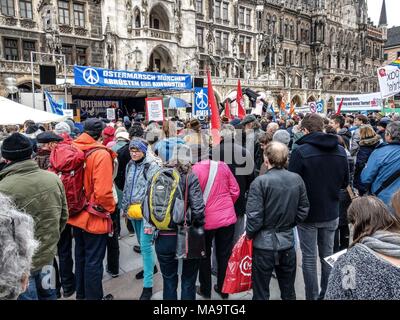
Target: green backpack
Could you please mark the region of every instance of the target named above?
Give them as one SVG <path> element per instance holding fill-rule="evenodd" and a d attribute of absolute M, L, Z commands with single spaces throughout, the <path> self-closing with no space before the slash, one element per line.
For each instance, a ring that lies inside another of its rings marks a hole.
<path fill-rule="evenodd" d="M 184 196 L 180 184 L 181 180 L 179 172 L 175 169 L 171 168 L 164 168 L 157 172 L 153 177 L 149 186 L 147 203 L 148 211 L 146 219 L 159 230 L 174 230 L 174 225 L 178 225 L 182 223 L 184 219 Z"/>

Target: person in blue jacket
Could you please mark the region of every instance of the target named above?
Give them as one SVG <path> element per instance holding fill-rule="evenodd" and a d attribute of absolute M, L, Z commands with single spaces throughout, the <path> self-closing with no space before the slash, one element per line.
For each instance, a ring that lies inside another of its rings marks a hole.
<path fill-rule="evenodd" d="M 391 199 L 395 192 L 400 189 L 400 177 L 378 194 L 376 194 L 385 181 L 400 170 L 400 120 L 389 124 L 386 129 L 385 134 L 385 139 L 386 143 L 383 143 L 375 149 L 375 150 L 371 155 L 366 166 L 361 174 L 362 183 L 366 184 L 371 192 L 380 198 L 386 205 L 391 206 Z"/>

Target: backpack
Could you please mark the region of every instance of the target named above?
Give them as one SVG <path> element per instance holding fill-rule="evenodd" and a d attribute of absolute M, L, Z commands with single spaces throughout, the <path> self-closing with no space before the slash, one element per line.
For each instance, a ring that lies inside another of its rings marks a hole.
<path fill-rule="evenodd" d="M 93 148 L 87 152 L 83 152 L 72 144 L 58 144 L 50 156 L 50 166 L 49 170 L 57 174 L 61 180 L 64 186 L 67 202 L 70 217 L 80 213 L 84 209 L 87 204 L 84 188 L 84 175 L 85 161 L 88 156 L 101 148 Z"/>
<path fill-rule="evenodd" d="M 149 185 L 146 200 L 145 198 L 146 203 L 145 218 L 159 230 L 165 231 L 174 229 L 174 225 L 178 225 L 182 223 L 184 219 L 184 195 L 181 188 L 181 178 L 179 173 L 176 169 L 170 168 L 164 168 L 157 172 L 153 177 Z"/>

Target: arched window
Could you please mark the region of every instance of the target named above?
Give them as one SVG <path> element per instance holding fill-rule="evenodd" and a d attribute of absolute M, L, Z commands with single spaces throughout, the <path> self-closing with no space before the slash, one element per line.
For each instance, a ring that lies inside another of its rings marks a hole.
<path fill-rule="evenodd" d="M 284 29 L 284 35 L 286 39 L 289 39 L 289 25 L 287 20 L 285 20 Z"/>
<path fill-rule="evenodd" d="M 141 18 L 139 9 L 136 9 L 135 12 L 134 17 L 135 15 L 135 28 L 141 28 Z"/>
<path fill-rule="evenodd" d="M 293 22 L 292 20 L 290 23 L 290 39 L 293 40 L 295 39 L 294 27 Z"/>
<path fill-rule="evenodd" d="M 276 16 L 273 16 L 272 19 L 272 33 L 275 33 L 276 31 L 276 18 L 277 20 Z"/>

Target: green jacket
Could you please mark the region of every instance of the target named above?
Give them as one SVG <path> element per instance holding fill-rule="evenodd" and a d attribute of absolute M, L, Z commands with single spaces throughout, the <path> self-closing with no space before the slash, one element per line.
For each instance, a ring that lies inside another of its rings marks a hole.
<path fill-rule="evenodd" d="M 35 224 L 35 237 L 40 243 L 39 247 L 34 256 L 32 262 L 31 270 L 32 272 L 41 270 L 45 265 L 53 265 L 53 260 L 57 252 L 57 246 L 61 233 L 65 226 L 68 216 L 68 211 L 65 193 L 63 185 L 58 176 L 53 173 L 39 169 L 38 164 L 32 160 L 25 160 L 27 161 L 18 162 L 5 167 L 0 173 L 0 192 L 8 196 L 12 199 L 19 210 L 24 211 L 33 217 Z"/>

